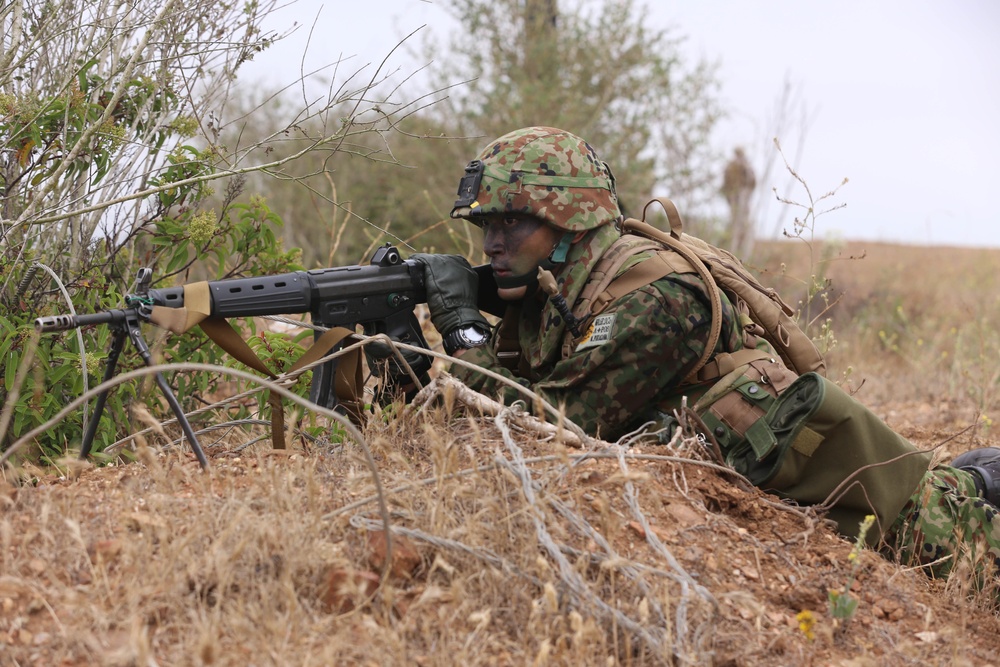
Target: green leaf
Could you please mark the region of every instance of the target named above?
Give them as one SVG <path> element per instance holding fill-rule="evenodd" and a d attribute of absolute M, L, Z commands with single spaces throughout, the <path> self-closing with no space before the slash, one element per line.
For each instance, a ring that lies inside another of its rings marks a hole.
<path fill-rule="evenodd" d="M 16 335 L 10 335 L 0 340 L 0 359 L 5 358 L 8 352 L 16 339 Z"/>
<path fill-rule="evenodd" d="M 16 374 L 20 360 L 21 354 L 19 350 L 13 350 L 9 352 L 5 368 L 5 388 L 8 393 L 13 390 Z"/>
<path fill-rule="evenodd" d="M 58 386 L 62 384 L 63 379 L 72 371 L 76 370 L 75 367 L 67 364 L 63 364 L 50 370 L 47 376 L 50 386 Z"/>
<path fill-rule="evenodd" d="M 30 415 L 22 413 L 23 414 L 16 414 L 13 420 L 13 434 L 17 437 L 28 430 L 25 426 L 30 421 Z"/>
<path fill-rule="evenodd" d="M 169 262 L 166 269 L 166 273 L 173 273 L 183 266 L 188 261 L 189 255 L 187 247 L 179 248 Z"/>

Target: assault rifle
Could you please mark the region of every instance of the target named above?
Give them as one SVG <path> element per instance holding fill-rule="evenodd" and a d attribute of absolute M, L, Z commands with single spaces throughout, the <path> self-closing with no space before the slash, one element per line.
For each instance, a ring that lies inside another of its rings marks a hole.
<path fill-rule="evenodd" d="M 104 382 L 112 378 L 126 339 L 130 340 L 147 366 L 154 364 L 139 325 L 147 321 L 181 333 L 194 326 L 231 318 L 304 313 L 310 313 L 312 323 L 324 329 L 345 328 L 353 333 L 359 324 L 367 335 L 384 334 L 397 341 L 428 348 L 414 313 L 415 306 L 426 301 L 423 265 L 403 259 L 397 249 L 388 243 L 376 251 L 369 264 L 301 271 L 278 275 L 211 281 L 164 289 L 151 289 L 152 269 L 139 269 L 133 294 L 126 296 L 124 308 L 97 313 L 36 318 L 35 329 L 43 333 L 64 331 L 84 326 L 108 324 L 114 331 L 104 374 Z M 339 403 L 335 383 L 338 361 L 334 359 L 314 367 L 309 400 L 325 408 L 335 408 Z M 154 377 L 204 469 L 208 462 L 179 403 L 161 373 Z M 479 276 L 479 303 L 482 310 L 498 315 L 504 312 L 489 265 L 474 268 Z M 88 457 L 107 398 L 107 389 L 98 395 L 95 409 L 82 442 L 80 458 Z M 426 381 L 430 360 L 421 354 L 420 360 L 410 364 L 420 381 Z M 314 345 L 324 332 L 316 331 Z"/>

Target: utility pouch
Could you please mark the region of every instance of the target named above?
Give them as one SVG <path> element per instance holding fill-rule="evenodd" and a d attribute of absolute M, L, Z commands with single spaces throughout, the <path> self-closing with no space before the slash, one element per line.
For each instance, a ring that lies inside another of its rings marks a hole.
<path fill-rule="evenodd" d="M 752 425 L 752 429 L 767 429 L 773 437 L 773 446 L 761 448 L 759 435 L 749 432 L 744 438 L 730 432 L 726 444 L 719 443 L 728 463 L 760 488 L 805 505 L 827 504 L 829 518 L 836 522 L 841 533 L 856 538 L 859 524 L 868 513 L 876 516 L 878 529 L 868 532 L 867 542 L 876 545 L 881 535 L 893 522 L 920 482 L 930 463 L 930 454 L 918 450 L 904 438 L 893 431 L 865 406 L 848 395 L 834 383 L 815 373 L 806 373 L 795 380 L 772 401 L 763 416 Z"/>
<path fill-rule="evenodd" d="M 792 383 L 796 377 L 778 358 L 765 358 L 752 361 L 721 379 L 695 407 L 725 456 L 728 464 L 756 484 L 766 478 L 767 474 L 755 472 L 766 468 L 765 462 L 771 459 L 779 443 L 766 418 L 780 396 Z"/>

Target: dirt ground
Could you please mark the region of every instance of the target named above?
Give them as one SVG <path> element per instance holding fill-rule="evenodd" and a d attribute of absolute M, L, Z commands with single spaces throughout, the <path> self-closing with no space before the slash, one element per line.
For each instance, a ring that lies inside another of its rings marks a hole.
<path fill-rule="evenodd" d="M 358 441 L 275 452 L 266 440 L 243 449 L 259 433 L 235 433 L 206 446 L 212 469 L 203 473 L 189 450 L 157 448 L 164 438 L 137 439 L 136 461 L 100 467 L 65 462 L 63 469 L 26 469 L 0 478 L 0 666 L 333 665 L 711 665 L 737 667 L 756 665 L 1000 665 L 1000 620 L 992 597 L 969 589 L 967 572 L 941 582 L 865 549 L 852 560 L 853 545 L 811 512 L 785 504 L 710 466 L 697 444 L 634 447 L 623 454 L 601 444 L 582 451 L 524 429 L 515 419 L 477 416 L 449 407 L 377 417 Z M 859 364 L 847 387 L 896 430 L 944 462 L 973 447 L 1000 446 L 995 427 L 997 275 L 996 251 L 866 245 L 844 251 L 828 270 L 841 297 L 833 312 L 838 339 L 831 377 L 844 378 L 845 362 Z M 781 245 L 771 275 L 809 275 L 808 262 Z M 847 618 L 835 618 L 830 608 L 831 591 L 857 603 Z"/>
<path fill-rule="evenodd" d="M 580 451 L 519 432 L 504 434 L 490 420 L 423 416 L 367 431 L 365 439 L 380 475 L 381 495 L 359 452 L 210 449 L 212 470 L 202 474 L 190 453 L 140 451 L 140 461 L 62 476 L 36 470 L 28 485 L 3 485 L 0 525 L 0 665 L 376 665 L 524 664 L 888 665 L 1000 665 L 1000 619 L 956 580 L 936 581 L 865 550 L 852 565 L 852 545 L 814 517 L 702 464 L 698 456 L 657 446 L 635 448 L 626 463 L 616 457 L 579 460 Z M 960 432 L 963 416 L 922 404 L 880 406 L 880 413 L 921 447 L 932 447 Z M 858 606 L 848 621 L 831 618 L 827 594 L 848 584 Z M 381 496 L 394 527 L 391 569 L 384 568 L 386 549 L 375 498 Z M 948 442 L 952 454 L 970 447 L 967 433 Z M 497 458 L 517 464 L 496 471 Z"/>

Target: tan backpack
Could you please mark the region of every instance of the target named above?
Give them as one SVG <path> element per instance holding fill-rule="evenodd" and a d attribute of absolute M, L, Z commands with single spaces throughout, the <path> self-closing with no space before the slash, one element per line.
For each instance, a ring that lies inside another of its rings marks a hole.
<path fill-rule="evenodd" d="M 723 376 L 739 366 L 762 356 L 755 348 L 757 339 L 764 338 L 781 357 L 786 367 L 798 374 L 813 372 L 825 375 L 826 365 L 822 355 L 810 338 L 798 325 L 794 318 L 794 310 L 783 301 L 774 289 L 763 286 L 733 254 L 683 232 L 683 222 L 673 202 L 665 198 L 656 198 L 645 204 L 642 220 L 627 218 L 622 224 L 622 238 L 599 262 L 576 304 L 575 313 L 578 317 L 591 319 L 616 299 L 671 273 L 698 273 L 707 286 L 712 304 L 712 325 L 709 340 L 699 364 L 684 380 L 701 382 Z M 743 331 L 745 349 L 732 354 L 713 355 L 721 331 L 722 319 L 720 289 L 725 293 L 738 312 Z M 666 212 L 671 229 L 668 233 L 645 222 L 646 212 L 652 202 L 658 202 Z M 658 247 L 665 247 L 674 252 L 652 255 L 660 261 L 643 261 L 618 274 L 631 257 Z"/>

